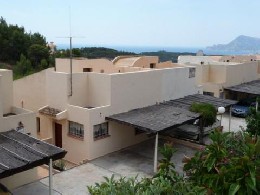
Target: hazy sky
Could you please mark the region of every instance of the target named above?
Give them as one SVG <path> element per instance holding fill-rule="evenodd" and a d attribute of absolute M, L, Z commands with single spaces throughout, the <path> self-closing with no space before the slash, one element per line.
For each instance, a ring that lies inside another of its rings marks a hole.
<path fill-rule="evenodd" d="M 153 46 L 176 47 L 190 47 L 207 46 L 219 43 L 227 43 L 239 35 L 244 35 L 260 37 L 260 27 L 259 23 L 260 15 L 260 0 L 154 0 L 75 0 L 73 1 L 65 0 L 0 0 L 0 16 L 4 17 L 8 23 L 24 26 L 27 31 L 35 32 L 39 32 L 47 38 L 47 41 L 53 41 L 57 43 L 67 43 L 69 40 L 56 38 L 69 35 L 69 7 L 71 7 L 71 18 L 72 36 L 85 37 L 74 39 L 74 43 L 80 43 L 88 45 L 105 46 L 113 45 L 120 46 Z"/>

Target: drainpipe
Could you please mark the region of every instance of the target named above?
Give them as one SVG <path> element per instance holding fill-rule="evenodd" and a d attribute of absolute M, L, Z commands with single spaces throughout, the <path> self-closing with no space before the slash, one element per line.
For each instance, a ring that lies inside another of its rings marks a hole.
<path fill-rule="evenodd" d="M 49 195 L 53 195 L 53 172 L 52 159 L 50 159 L 49 164 Z"/>
<path fill-rule="evenodd" d="M 154 159 L 154 173 L 157 173 L 157 168 L 158 154 L 158 131 L 156 134 L 155 140 L 155 144 Z"/>

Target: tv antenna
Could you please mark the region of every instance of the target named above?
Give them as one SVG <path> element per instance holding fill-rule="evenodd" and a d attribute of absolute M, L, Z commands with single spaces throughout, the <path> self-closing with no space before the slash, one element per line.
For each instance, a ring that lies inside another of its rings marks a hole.
<path fill-rule="evenodd" d="M 70 53 L 70 91 L 69 96 L 72 96 L 73 92 L 72 85 L 73 87 L 72 82 L 72 61 L 73 57 L 72 50 L 72 39 L 75 38 L 83 38 L 85 37 L 73 36 L 72 37 L 71 28 L 71 7 L 69 7 L 69 36 L 61 37 L 56 37 L 59 38 L 65 38 L 69 39 L 70 45 L 70 49 L 69 47 Z"/>

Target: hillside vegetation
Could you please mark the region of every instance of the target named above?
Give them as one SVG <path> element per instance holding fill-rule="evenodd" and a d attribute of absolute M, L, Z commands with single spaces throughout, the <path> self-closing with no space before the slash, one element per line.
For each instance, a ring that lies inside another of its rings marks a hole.
<path fill-rule="evenodd" d="M 14 70 L 14 78 L 19 78 L 21 77 L 48 67 L 53 65 L 53 60 L 50 54 L 45 37 L 39 33 L 27 33 L 24 28 L 17 25 L 8 24 L 2 16 L 0 19 L 0 68 L 6 68 Z"/>

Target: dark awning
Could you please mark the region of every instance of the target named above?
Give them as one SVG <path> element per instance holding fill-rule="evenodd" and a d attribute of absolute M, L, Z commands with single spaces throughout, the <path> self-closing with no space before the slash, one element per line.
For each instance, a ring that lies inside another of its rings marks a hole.
<path fill-rule="evenodd" d="M 233 100 L 217 98 L 212 96 L 205 95 L 199 94 L 193 94 L 195 95 L 190 95 L 186 96 L 183 98 L 176 99 L 174 100 L 167 101 L 163 104 L 167 104 L 175 106 L 184 108 L 189 110 L 192 104 L 192 103 L 196 102 L 197 103 L 207 103 L 213 105 L 216 109 L 219 107 L 224 107 L 226 108 L 237 103 L 237 101 Z"/>
<path fill-rule="evenodd" d="M 239 92 L 255 95 L 260 95 L 260 80 L 256 80 L 249 82 L 238 85 L 237 85 L 230 87 L 226 87 L 225 90 L 237 92 Z"/>
<path fill-rule="evenodd" d="M 131 110 L 131 111 L 113 115 L 105 118 L 106 120 L 113 121 L 135 127 L 142 130 L 153 133 L 169 129 L 194 121 L 200 117 L 200 115 L 196 113 L 189 111 L 191 104 L 195 102 L 209 103 L 215 106 L 216 108 L 221 106 L 226 107 L 237 103 L 237 101 L 222 99 L 204 95 L 198 94 L 190 95 L 183 98 L 178 99 L 164 102 L 159 104 L 137 109 Z"/>
<path fill-rule="evenodd" d="M 196 120 L 200 117 L 199 114 L 191 112 L 187 110 L 169 105 L 157 104 L 159 105 L 155 105 L 137 109 L 127 112 L 110 116 L 111 117 L 106 117 L 106 120 L 115 121 L 135 127 L 141 130 L 147 131 L 150 132 L 156 132 L 160 131 L 165 130 L 172 127 L 178 126 L 187 122 Z"/>
<path fill-rule="evenodd" d="M 0 133 L 0 179 L 6 177 L 10 176 L 17 173 L 31 169 L 37 166 L 43 165 L 48 163 L 50 159 L 55 160 L 61 159 L 66 155 L 66 151 L 53 145 L 47 143 L 34 138 L 26 134 L 21 133 L 14 130 L 9 131 Z"/>

